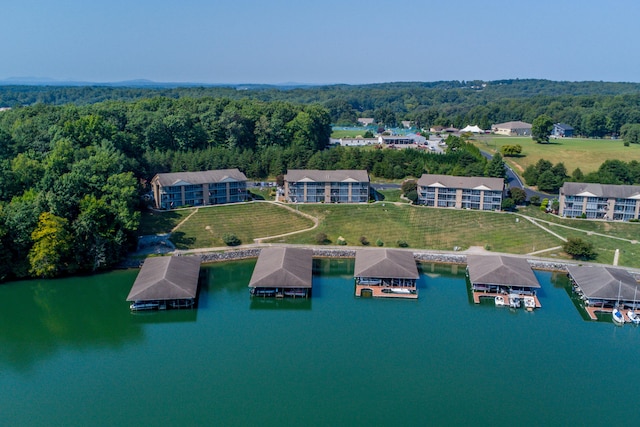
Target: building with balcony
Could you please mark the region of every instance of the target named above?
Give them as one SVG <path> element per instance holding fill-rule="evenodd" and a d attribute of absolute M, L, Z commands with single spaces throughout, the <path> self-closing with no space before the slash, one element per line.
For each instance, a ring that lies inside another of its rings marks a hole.
<path fill-rule="evenodd" d="M 583 217 L 589 219 L 599 219 L 625 221 L 640 218 L 640 186 L 565 182 L 560 190 L 559 199 L 559 215 L 565 217 Z"/>
<path fill-rule="evenodd" d="M 201 206 L 222 204 L 247 201 L 246 176 L 237 169 L 216 170 L 195 172 L 164 173 L 155 175 L 151 182 L 152 190 L 156 209 L 172 209 L 183 206 Z"/>
<path fill-rule="evenodd" d="M 370 186 L 367 170 L 289 170 L 284 177 L 284 200 L 293 203 L 366 203 L 369 199 Z"/>
<path fill-rule="evenodd" d="M 474 177 L 466 177 L 443 175 L 423 174 L 418 181 L 418 203 L 432 207 L 484 210 L 500 210 L 502 201 L 504 186 L 504 180 L 500 178 Z"/>

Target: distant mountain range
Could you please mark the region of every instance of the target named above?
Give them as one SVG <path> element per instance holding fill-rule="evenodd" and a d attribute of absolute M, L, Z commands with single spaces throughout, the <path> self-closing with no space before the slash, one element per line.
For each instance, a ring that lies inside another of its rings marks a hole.
<path fill-rule="evenodd" d="M 165 88 L 188 87 L 232 87 L 241 90 L 245 89 L 276 88 L 300 88 L 318 86 L 322 85 L 289 82 L 278 84 L 251 84 L 239 83 L 241 84 L 229 83 L 223 84 L 181 82 L 157 82 L 146 79 L 138 79 L 115 82 L 95 82 L 68 80 L 60 80 L 44 77 L 12 77 L 5 79 L 0 79 L 0 85 L 56 86 L 94 86 L 117 87 L 148 88 Z"/>

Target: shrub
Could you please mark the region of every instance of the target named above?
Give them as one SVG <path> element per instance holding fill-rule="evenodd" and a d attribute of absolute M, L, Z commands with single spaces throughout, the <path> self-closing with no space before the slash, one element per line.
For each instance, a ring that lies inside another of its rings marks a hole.
<path fill-rule="evenodd" d="M 361 236 L 359 239 L 360 243 L 364 246 L 368 246 L 370 243 L 366 237 L 365 236 Z"/>
<path fill-rule="evenodd" d="M 337 244 L 340 245 L 346 245 L 347 243 L 345 239 L 341 236 L 337 239 Z"/>
<path fill-rule="evenodd" d="M 385 244 L 384 243 L 381 239 L 377 239 L 376 241 L 376 245 L 380 247 L 381 247 Z"/>
<path fill-rule="evenodd" d="M 543 199 L 541 204 L 540 206 L 540 210 L 544 212 L 546 212 L 549 203 L 549 199 L 545 198 L 546 199 Z"/>
<path fill-rule="evenodd" d="M 540 197 L 536 195 L 532 195 L 529 200 L 532 205 L 540 205 Z"/>
<path fill-rule="evenodd" d="M 318 233 L 315 238 L 317 244 L 325 244 L 329 242 L 328 236 L 324 233 L 320 232 L 322 233 Z"/>
<path fill-rule="evenodd" d="M 502 210 L 509 211 L 514 209 L 516 205 L 512 198 L 506 198 L 502 200 L 501 207 Z"/>
<path fill-rule="evenodd" d="M 418 203 L 418 198 L 419 198 L 418 194 L 416 190 L 412 190 L 405 194 L 405 197 L 411 201 L 413 205 Z"/>
<path fill-rule="evenodd" d="M 409 246 L 408 242 L 407 242 L 404 240 L 398 240 L 397 242 L 397 246 L 400 247 L 405 248 Z"/>
<path fill-rule="evenodd" d="M 241 244 L 241 241 L 235 234 L 231 233 L 227 233 L 223 235 L 223 240 L 226 245 L 231 246 L 237 246 Z"/>
<path fill-rule="evenodd" d="M 585 241 L 579 238 L 570 238 L 563 244 L 563 250 L 575 259 L 585 260 L 589 260 L 594 258 L 598 255 L 595 251 L 592 243 Z"/>

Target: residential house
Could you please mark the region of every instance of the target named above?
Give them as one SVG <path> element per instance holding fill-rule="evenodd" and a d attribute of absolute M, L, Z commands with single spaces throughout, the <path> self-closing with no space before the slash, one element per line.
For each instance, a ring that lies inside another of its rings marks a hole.
<path fill-rule="evenodd" d="M 552 138 L 553 137 L 573 137 L 574 129 L 574 128 L 569 125 L 562 123 L 557 123 L 553 125 L 553 129 L 551 133 Z"/>
<path fill-rule="evenodd" d="M 500 178 L 474 177 L 467 177 L 443 175 L 423 174 L 418 181 L 418 203 L 426 206 L 437 207 L 463 209 L 492 210 L 500 210 L 501 206 L 504 188 L 504 179 Z"/>
<path fill-rule="evenodd" d="M 588 219 L 599 219 L 627 221 L 633 219 L 640 219 L 640 186 L 565 182 L 559 192 L 559 215 L 565 217 L 584 217 Z"/>
<path fill-rule="evenodd" d="M 183 206 L 201 206 L 241 202 L 248 200 L 246 187 L 247 179 L 245 175 L 237 169 L 224 169 L 216 170 L 194 172 L 163 173 L 155 175 L 151 181 L 151 185 L 156 209 L 171 209 Z"/>
<path fill-rule="evenodd" d="M 380 135 L 378 138 L 378 142 L 388 147 L 404 147 L 413 146 L 417 143 L 415 139 L 408 135 Z"/>
<path fill-rule="evenodd" d="M 491 131 L 496 134 L 510 136 L 531 136 L 531 131 L 532 125 L 528 123 L 520 121 L 512 121 L 498 124 L 493 124 L 491 127 Z"/>
<path fill-rule="evenodd" d="M 374 118 L 357 118 L 357 122 L 362 125 L 366 127 L 367 126 L 371 126 L 375 124 L 375 122 Z"/>
<path fill-rule="evenodd" d="M 368 174 L 366 170 L 289 170 L 284 177 L 284 200 L 293 203 L 366 203 L 369 199 L 370 183 Z"/>

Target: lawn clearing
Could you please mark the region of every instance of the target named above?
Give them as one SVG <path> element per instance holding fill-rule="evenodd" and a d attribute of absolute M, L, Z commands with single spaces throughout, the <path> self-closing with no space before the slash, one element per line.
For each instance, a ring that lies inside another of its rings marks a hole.
<path fill-rule="evenodd" d="M 529 137 L 507 137 L 492 135 L 481 135 L 471 141 L 482 150 L 491 153 L 499 152 L 500 147 L 504 145 L 522 145 L 522 157 L 506 157 L 505 161 L 517 171 L 520 175 L 527 166 L 536 164 L 538 160 L 543 159 L 550 161 L 554 164 L 563 162 L 569 174 L 579 167 L 584 174 L 597 170 L 604 160 L 615 159 L 626 161 L 635 160 L 640 161 L 640 144 L 631 144 L 626 148 L 621 140 L 573 138 L 565 138 L 551 139 L 549 144 L 538 144 Z"/>
<path fill-rule="evenodd" d="M 521 254 L 561 245 L 562 241 L 527 221 L 520 220 L 516 222 L 516 216 L 502 213 L 440 209 L 412 206 L 407 204 L 378 203 L 365 205 L 310 205 L 300 206 L 300 210 L 318 218 L 320 222 L 319 227 L 311 232 L 299 234 L 276 240 L 280 242 L 306 244 L 314 243 L 314 236 L 320 232 L 327 234 L 329 240 L 334 244 L 341 235 L 349 245 L 360 246 L 360 237 L 365 236 L 372 247 L 376 247 L 376 242 L 379 238 L 386 247 L 397 247 L 397 240 L 405 240 L 411 248 L 443 250 L 466 249 L 471 246 L 481 246 L 497 252 L 507 252 Z"/>
<path fill-rule="evenodd" d="M 307 229 L 314 225 L 313 221 L 285 207 L 270 203 L 256 202 L 252 203 L 232 204 L 202 208 L 198 208 L 197 212 L 186 221 L 172 234 L 171 239 L 178 249 L 186 249 L 224 246 L 223 235 L 227 233 L 235 234 L 243 244 L 253 243 L 254 239 Z"/>

